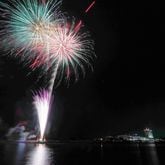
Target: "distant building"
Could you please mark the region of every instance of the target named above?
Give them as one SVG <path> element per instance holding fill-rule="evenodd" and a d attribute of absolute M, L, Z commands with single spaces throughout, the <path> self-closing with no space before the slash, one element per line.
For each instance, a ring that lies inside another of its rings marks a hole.
<path fill-rule="evenodd" d="M 152 130 L 148 128 L 145 128 L 144 131 L 145 137 L 151 139 L 153 139 L 154 138 Z"/>

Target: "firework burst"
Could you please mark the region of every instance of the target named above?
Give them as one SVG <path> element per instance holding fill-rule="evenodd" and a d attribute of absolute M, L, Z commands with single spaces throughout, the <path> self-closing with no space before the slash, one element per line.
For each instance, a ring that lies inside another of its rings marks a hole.
<path fill-rule="evenodd" d="M 54 67 L 54 73 L 52 77 L 52 86 L 57 75 L 60 81 L 64 73 L 66 76 L 67 81 L 71 75 L 75 75 L 75 79 L 77 80 L 79 76 L 79 72 L 77 71 L 81 71 L 81 73 L 85 74 L 85 71 L 84 66 L 87 65 L 91 67 L 92 69 L 91 61 L 93 58 L 94 51 L 93 50 L 94 45 L 93 40 L 90 39 L 90 36 L 88 32 L 83 32 L 82 29 L 77 30 L 74 21 L 70 24 L 66 23 L 62 25 L 58 26 L 57 26 L 53 29 L 52 33 L 48 38 L 48 42 L 49 51 L 47 52 L 45 46 L 45 54 L 50 57 L 51 61 L 51 63 Z"/>
<path fill-rule="evenodd" d="M 59 9 L 61 2 L 60 0 L 50 0 L 44 3 L 40 0 L 12 0 L 10 1 L 1 1 L 0 4 L 0 11 L 1 17 L 0 22 L 2 26 L 1 26 L 0 30 L 1 46 L 6 50 L 12 52 L 11 54 L 16 56 L 20 55 L 28 61 L 32 61 L 39 55 L 35 53 L 36 48 L 37 49 L 42 45 L 45 39 L 45 35 L 55 24 L 60 22 L 62 17 L 62 14 Z"/>

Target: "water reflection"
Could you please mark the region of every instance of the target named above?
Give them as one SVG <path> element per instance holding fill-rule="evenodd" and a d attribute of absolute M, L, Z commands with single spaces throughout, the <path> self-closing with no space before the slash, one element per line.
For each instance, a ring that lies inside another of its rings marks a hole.
<path fill-rule="evenodd" d="M 15 158 L 15 165 L 19 165 L 21 161 L 24 157 L 26 145 L 25 143 L 18 143 L 17 148 L 17 150 Z"/>
<path fill-rule="evenodd" d="M 4 156 L 3 158 L 6 163 L 6 164 L 15 165 L 20 165 L 24 158 L 24 157 L 26 150 L 26 144 L 24 143 L 20 143 L 16 144 L 12 143 L 7 143 L 4 147 Z M 1 160 L 0 163 L 1 165 Z"/>
<path fill-rule="evenodd" d="M 0 143 L 0 153 L 1 151 L 0 160 L 0 165 L 54 165 L 52 164 L 59 165 L 71 165 L 75 164 L 80 165 L 92 165 L 109 164 L 114 165 L 118 164 L 137 165 L 164 165 L 165 163 L 164 155 L 165 151 L 165 147 L 163 144 L 159 144 L 149 143 L 127 144 L 122 143 L 118 144 L 89 144 L 83 143 L 77 144 L 47 144 L 25 143 Z"/>
<path fill-rule="evenodd" d="M 148 144 L 147 152 L 148 154 L 147 155 L 148 159 L 148 163 L 151 165 L 159 165 L 159 161 L 157 153 L 157 151 L 155 143 L 151 143 L 153 144 Z"/>
<path fill-rule="evenodd" d="M 43 144 L 39 144 L 35 146 L 34 149 L 30 151 L 26 157 L 27 161 L 26 160 L 26 165 L 51 165 L 53 162 L 53 153 L 52 149 L 47 147 L 47 146 Z"/>

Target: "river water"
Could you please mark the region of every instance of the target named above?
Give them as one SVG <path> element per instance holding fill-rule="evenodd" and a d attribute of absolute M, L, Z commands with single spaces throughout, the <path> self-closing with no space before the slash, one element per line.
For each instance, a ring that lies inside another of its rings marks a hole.
<path fill-rule="evenodd" d="M 114 143 L 104 144 L 80 143 L 76 143 L 46 144 L 27 143 L 5 142 L 0 142 L 0 165 L 100 165 L 104 164 L 109 165 L 119 165 L 117 164 L 124 165 L 165 165 L 165 145 L 163 144 L 155 145 L 154 143 L 150 144 L 136 144 Z"/>

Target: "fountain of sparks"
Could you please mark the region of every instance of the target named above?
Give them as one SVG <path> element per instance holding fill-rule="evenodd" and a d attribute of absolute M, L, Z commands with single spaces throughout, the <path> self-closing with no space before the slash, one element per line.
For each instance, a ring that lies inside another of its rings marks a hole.
<path fill-rule="evenodd" d="M 39 123 L 40 129 L 40 137 L 39 141 L 44 141 L 45 138 L 44 135 L 47 123 L 49 111 L 50 111 L 52 100 L 51 93 L 50 95 L 49 91 L 43 89 L 41 90 L 35 95 L 34 96 L 34 104 L 37 111 Z"/>

